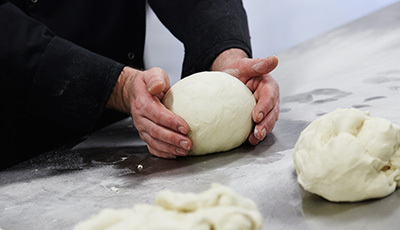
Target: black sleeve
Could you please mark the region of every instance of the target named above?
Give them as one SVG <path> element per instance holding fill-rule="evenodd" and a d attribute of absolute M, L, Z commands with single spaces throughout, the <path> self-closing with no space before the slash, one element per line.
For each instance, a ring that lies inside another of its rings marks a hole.
<path fill-rule="evenodd" d="M 0 1 L 0 85 L 1 101 L 5 104 L 31 114 L 45 118 L 69 128 L 81 131 L 89 131 L 94 125 L 103 110 L 122 69 L 123 65 L 102 56 L 95 54 L 57 36 L 40 22 L 28 16 L 17 7 L 9 2 Z"/>
<path fill-rule="evenodd" d="M 184 44 L 185 50 L 185 55 L 182 73 L 183 77 L 199 71 L 203 71 L 209 69 L 214 59 L 223 51 L 232 48 L 239 48 L 245 51 L 251 57 L 251 49 L 249 32 L 246 13 L 240 0 L 178 0 L 174 1 L 156 0 L 149 0 L 150 5 L 164 25 Z"/>

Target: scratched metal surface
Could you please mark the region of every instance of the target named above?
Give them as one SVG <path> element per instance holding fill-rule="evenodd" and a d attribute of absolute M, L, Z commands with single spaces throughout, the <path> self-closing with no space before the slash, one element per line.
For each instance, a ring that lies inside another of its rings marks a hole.
<path fill-rule="evenodd" d="M 6 171 L 0 172 L 0 229 L 70 229 L 78 222 L 87 218 L 105 208 L 125 208 L 140 203 L 152 203 L 155 195 L 159 190 L 168 189 L 183 192 L 193 192 L 206 190 L 212 182 L 217 182 L 230 187 L 240 194 L 253 200 L 257 203 L 264 217 L 264 229 L 397 229 L 400 223 L 400 190 L 385 198 L 355 203 L 331 203 L 319 197 L 304 191 L 297 183 L 292 157 L 293 148 L 301 131 L 314 119 L 337 108 L 354 107 L 370 111 L 373 116 L 380 116 L 400 125 L 400 3 L 390 7 L 311 40 L 278 55 L 280 64 L 274 75 L 281 86 L 281 110 L 280 119 L 271 135 L 263 142 L 255 147 L 245 145 L 228 152 L 196 157 L 189 157 L 172 160 L 159 159 L 149 155 L 144 144 L 139 138 L 133 127 L 130 119 L 123 120 L 92 135 L 77 145 L 67 146 L 40 156 Z M 136 169 L 139 164 L 144 166 L 142 170 Z"/>

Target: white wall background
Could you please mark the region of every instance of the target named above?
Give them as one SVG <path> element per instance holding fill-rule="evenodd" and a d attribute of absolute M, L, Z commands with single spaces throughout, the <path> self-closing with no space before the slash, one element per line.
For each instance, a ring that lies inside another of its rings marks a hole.
<path fill-rule="evenodd" d="M 400 1 L 400 0 L 274 0 L 243 0 L 247 12 L 249 23 L 254 57 L 265 57 L 277 54 L 282 51 L 314 37 L 320 34 L 331 30 L 389 5 Z M 180 79 L 181 68 L 184 52 L 182 44 L 174 37 L 169 32 L 159 21 L 153 12 L 149 8 L 147 20 L 147 33 L 145 51 L 145 58 L 146 68 L 156 67 L 160 67 L 164 69 L 170 77 L 172 85 Z"/>

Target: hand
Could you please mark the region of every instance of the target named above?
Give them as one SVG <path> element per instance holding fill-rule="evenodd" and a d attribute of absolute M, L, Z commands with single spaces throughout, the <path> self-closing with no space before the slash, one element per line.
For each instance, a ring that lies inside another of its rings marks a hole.
<path fill-rule="evenodd" d="M 159 68 L 154 68 L 144 71 L 140 71 L 129 67 L 125 67 L 122 72 L 108 102 L 107 107 L 131 114 L 134 124 L 138 131 L 140 136 L 147 145 L 149 151 L 152 155 L 164 158 L 174 158 L 177 156 L 186 156 L 192 147 L 192 140 L 187 136 L 189 132 L 189 126 L 183 119 L 165 108 L 161 101 L 164 95 L 170 87 L 169 79 L 165 71 Z"/>
<path fill-rule="evenodd" d="M 252 112 L 252 116 L 253 120 L 256 124 L 254 131 L 250 134 L 248 139 L 251 145 L 255 145 L 264 139 L 266 135 L 272 131 L 279 115 L 279 86 L 269 73 L 278 65 L 278 60 L 275 56 L 262 59 L 250 59 L 245 52 L 239 49 L 230 49 L 220 54 L 215 60 L 211 68 L 212 71 L 224 71 L 236 77 L 244 83 L 253 93 L 257 103 Z"/>

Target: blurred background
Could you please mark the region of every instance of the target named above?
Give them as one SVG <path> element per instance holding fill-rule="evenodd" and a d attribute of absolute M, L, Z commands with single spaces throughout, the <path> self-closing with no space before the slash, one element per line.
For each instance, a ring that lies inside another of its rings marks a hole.
<path fill-rule="evenodd" d="M 292 0 L 243 0 L 244 6 L 247 12 L 250 30 L 254 58 L 271 56 L 310 39 L 323 33 L 355 20 L 368 14 L 392 4 L 400 1 L 400 0 L 300 0 L 296 1 Z M 145 58 L 146 68 L 157 67 L 163 68 L 167 73 L 171 80 L 171 85 L 180 79 L 181 69 L 184 53 L 183 45 L 164 27 L 155 15 L 153 11 L 148 7 L 146 44 L 145 49 Z"/>

